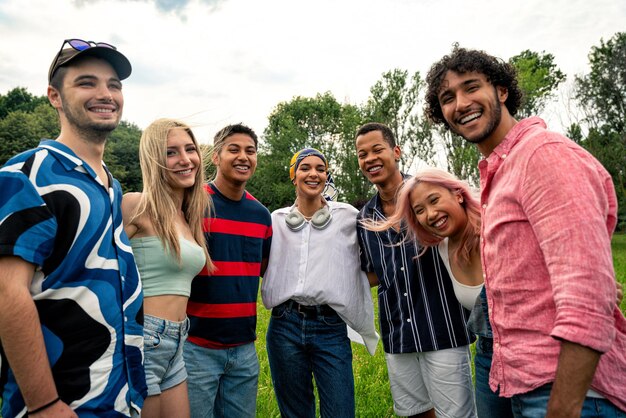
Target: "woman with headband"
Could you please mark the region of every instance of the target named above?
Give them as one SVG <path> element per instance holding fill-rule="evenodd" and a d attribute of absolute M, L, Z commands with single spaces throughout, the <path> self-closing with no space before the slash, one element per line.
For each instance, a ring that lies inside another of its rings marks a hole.
<path fill-rule="evenodd" d="M 148 395 L 142 410 L 142 417 L 156 417 L 165 416 L 190 417 L 187 384 L 187 374 L 182 354 L 183 347 L 189 327 L 186 311 L 192 280 L 205 267 L 212 272 L 213 264 L 207 252 L 202 227 L 203 216 L 210 207 L 210 199 L 204 188 L 204 168 L 202 154 L 191 129 L 181 122 L 171 119 L 158 119 L 146 128 L 140 140 L 139 155 L 143 181 L 143 191 L 139 193 L 129 193 L 124 196 L 122 206 L 125 229 L 132 246 L 144 291 L 144 344 L 145 366 Z"/>
<path fill-rule="evenodd" d="M 296 199 L 293 206 L 276 210 L 272 214 L 273 237 L 268 266 L 262 282 L 263 303 L 272 313 L 267 333 L 267 349 L 273 384 L 282 417 L 315 417 L 315 400 L 312 378 L 315 382 L 320 399 L 321 417 L 354 417 L 355 409 L 352 354 L 347 325 L 361 335 L 370 354 L 374 354 L 378 338 L 374 326 L 373 305 L 367 276 L 360 270 L 359 253 L 356 231 L 357 210 L 349 204 L 335 202 L 325 197 L 325 191 L 334 190 L 325 156 L 317 149 L 307 148 L 295 153 L 290 164 L 290 178 L 295 187 Z"/>

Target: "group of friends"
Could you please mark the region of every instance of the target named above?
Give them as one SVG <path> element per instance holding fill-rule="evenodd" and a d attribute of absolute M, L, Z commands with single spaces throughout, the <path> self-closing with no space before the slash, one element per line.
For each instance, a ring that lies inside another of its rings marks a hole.
<path fill-rule="evenodd" d="M 102 161 L 106 139 L 120 122 L 123 106 L 122 81 L 131 74 L 131 62 L 111 44 L 65 39 L 49 70 L 48 99 L 60 116 L 60 135 L 10 159 L 0 170 L 0 316 L 2 417 L 255 417 L 259 367 L 255 345 L 258 290 L 271 316 L 267 332 L 267 352 L 277 404 L 283 417 L 314 417 L 316 413 L 315 385 L 321 417 L 355 417 L 355 399 L 351 338 L 362 341 L 371 355 L 382 338 L 395 414 L 403 417 L 626 417 L 626 321 L 618 306 L 623 292 L 615 280 L 610 241 L 617 222 L 616 196 L 611 177 L 594 157 L 563 135 L 548 131 L 541 118 L 514 119 L 522 98 L 512 66 L 486 53 L 457 47 L 432 66 L 427 76 L 426 115 L 477 146 L 484 158 L 480 162 L 480 193 L 444 170 L 428 169 L 409 175 L 399 170 L 401 151 L 389 126 L 367 122 L 354 134 L 360 172 L 376 187 L 376 193 L 360 210 L 338 201 L 327 158 L 316 148 L 301 149 L 288 163 L 296 198 L 294 204 L 271 213 L 244 188 L 256 169 L 258 138 L 253 130 L 242 124 L 227 125 L 215 135 L 210 157 L 205 155 L 188 124 L 174 119 L 158 119 L 144 130 L 138 147 L 144 190 L 125 195 Z M 378 286 L 380 338 L 375 328 L 371 286 Z M 209 160 L 217 167 L 214 180 L 205 181 L 205 166 Z M 469 346 L 477 337 L 473 384 Z"/>

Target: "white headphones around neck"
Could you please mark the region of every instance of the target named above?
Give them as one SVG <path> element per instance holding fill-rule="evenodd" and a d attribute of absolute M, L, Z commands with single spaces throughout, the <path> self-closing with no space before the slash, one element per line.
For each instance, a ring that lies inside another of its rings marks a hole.
<path fill-rule="evenodd" d="M 314 213 L 310 220 L 311 225 L 316 229 L 321 230 L 327 227 L 331 221 L 332 215 L 327 205 L 325 205 Z M 289 229 L 293 231 L 300 231 L 305 225 L 306 219 L 299 211 L 295 205 L 286 217 L 285 221 Z"/>

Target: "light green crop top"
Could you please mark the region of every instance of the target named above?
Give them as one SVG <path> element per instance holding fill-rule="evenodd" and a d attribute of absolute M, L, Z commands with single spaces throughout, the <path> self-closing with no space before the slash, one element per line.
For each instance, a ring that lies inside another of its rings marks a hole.
<path fill-rule="evenodd" d="M 179 265 L 175 256 L 165 249 L 159 238 L 155 236 L 135 238 L 130 240 L 142 283 L 145 297 L 165 295 L 180 295 L 190 297 L 191 283 L 195 276 L 202 270 L 206 263 L 204 252 L 200 246 L 181 237 L 179 239 L 181 254 L 181 264 Z"/>

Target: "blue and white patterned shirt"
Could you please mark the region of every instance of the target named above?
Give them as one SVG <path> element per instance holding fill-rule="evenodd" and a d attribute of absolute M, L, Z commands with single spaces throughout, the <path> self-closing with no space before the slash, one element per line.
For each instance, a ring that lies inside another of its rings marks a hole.
<path fill-rule="evenodd" d="M 466 319 L 469 314 L 456 299 L 450 278 L 436 248 L 429 249 L 417 259 L 415 243 L 408 241 L 398 245 L 404 238 L 404 233 L 391 229 L 380 232 L 369 231 L 359 224 L 358 233 L 361 255 L 361 268 L 366 272 L 375 272 L 378 279 L 379 318 L 383 344 L 385 352 L 394 354 L 431 351 L 463 346 L 472 342 L 474 337 L 467 332 Z M 386 220 L 378 193 L 360 211 L 358 219 Z"/>
<path fill-rule="evenodd" d="M 82 417 L 123 417 L 131 415 L 131 408 L 140 411 L 147 392 L 143 367 L 143 330 L 142 289 L 128 239 L 123 229 L 120 205 L 122 194 L 120 184 L 107 172 L 110 186 L 107 190 L 91 168 L 66 146 L 54 140 L 45 140 L 36 148 L 15 156 L 0 170 L 0 256 L 17 256 L 37 266 L 30 289 L 40 317 L 45 344 L 59 396 Z M 2 417 L 24 416 L 26 407 L 6 359 L 1 358 L 4 379 Z"/>

